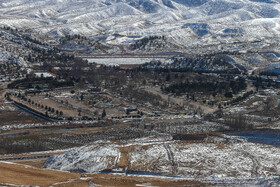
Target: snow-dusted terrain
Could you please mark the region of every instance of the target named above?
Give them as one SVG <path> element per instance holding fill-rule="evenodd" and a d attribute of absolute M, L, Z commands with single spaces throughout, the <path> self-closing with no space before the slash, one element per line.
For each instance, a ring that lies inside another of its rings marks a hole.
<path fill-rule="evenodd" d="M 164 35 L 177 44 L 183 46 L 192 46 L 233 42 L 255 42 L 265 39 L 269 40 L 279 36 L 280 29 L 279 25 L 280 21 L 280 4 L 278 0 L 117 0 L 14 0 L 2 0 L 0 3 L 0 25 L 6 25 L 23 29 L 30 29 L 42 34 L 47 33 L 54 36 L 68 34 L 80 34 L 88 36 L 102 36 L 106 43 L 113 44 L 126 44 L 142 37 L 155 35 L 159 36 Z"/>
<path fill-rule="evenodd" d="M 2 62 L 5 62 L 11 64 L 16 64 L 22 67 L 27 67 L 27 63 L 21 58 L 20 57 L 16 57 L 11 53 L 10 53 L 0 50 L 0 58 Z"/>
<path fill-rule="evenodd" d="M 94 144 L 94 145 L 77 148 L 71 150 L 62 155 L 57 156 L 49 158 L 44 165 L 46 167 L 50 167 L 53 169 L 58 169 L 66 171 L 82 171 L 90 172 L 101 171 L 107 169 L 113 169 L 116 165 L 119 160 L 120 156 L 120 151 L 115 144 Z"/>
<path fill-rule="evenodd" d="M 97 142 L 91 145 L 73 149 L 60 155 L 49 158 L 44 165 L 45 168 L 56 169 L 67 171 L 77 170 L 92 173 L 110 169 L 120 171 L 120 169 L 126 168 L 128 174 L 141 174 L 146 173 L 168 176 L 174 176 L 205 181 L 227 183 L 243 183 L 258 184 L 269 181 L 279 182 L 280 168 L 279 169 L 280 159 L 280 148 L 266 145 L 243 142 L 235 143 L 189 143 L 168 141 L 158 142 L 150 142 L 138 144 L 136 140 L 136 143 L 124 145 L 118 145 L 111 142 Z M 127 165 L 119 168 L 119 162 L 122 156 L 127 159 Z M 131 150 L 126 156 L 122 149 L 127 147 Z"/>
<path fill-rule="evenodd" d="M 118 65 L 122 65 L 141 64 L 148 63 L 152 61 L 170 62 L 171 61 L 170 59 L 154 58 L 93 58 L 89 59 L 85 59 L 89 62 L 93 62 L 98 64 L 111 65 L 113 66 Z"/>

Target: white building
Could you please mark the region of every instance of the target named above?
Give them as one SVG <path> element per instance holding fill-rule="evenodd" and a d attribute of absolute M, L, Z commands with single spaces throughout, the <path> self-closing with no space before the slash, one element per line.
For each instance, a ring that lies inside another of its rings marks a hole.
<path fill-rule="evenodd" d="M 38 73 L 34 73 L 36 77 L 41 78 L 39 77 L 48 78 L 53 78 L 57 77 L 53 74 L 48 72 L 36 72 Z"/>

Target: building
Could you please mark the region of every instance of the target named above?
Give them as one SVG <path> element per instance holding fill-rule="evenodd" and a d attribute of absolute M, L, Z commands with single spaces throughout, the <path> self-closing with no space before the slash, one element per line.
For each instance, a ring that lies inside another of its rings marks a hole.
<path fill-rule="evenodd" d="M 57 76 L 55 74 L 47 72 L 38 72 L 34 73 L 35 77 L 38 78 L 54 78 Z"/>

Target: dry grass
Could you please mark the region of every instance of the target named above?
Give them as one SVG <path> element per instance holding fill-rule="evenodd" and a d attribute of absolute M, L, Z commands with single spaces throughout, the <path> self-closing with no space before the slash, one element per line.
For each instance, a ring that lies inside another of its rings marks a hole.
<path fill-rule="evenodd" d="M 12 164 L 0 162 L 0 181 L 3 183 L 22 185 L 29 185 L 36 186 L 34 185 L 45 186 L 49 186 L 55 183 L 64 182 L 69 180 L 70 179 L 76 179 L 80 177 L 80 174 L 74 173 L 62 172 L 44 169 L 41 169 L 33 167 L 27 167 L 24 165 Z"/>
<path fill-rule="evenodd" d="M 49 99 L 46 99 L 42 97 L 37 96 L 33 96 L 31 97 L 27 97 L 27 99 L 30 99 L 36 103 L 39 103 L 45 107 L 45 106 L 50 107 L 63 112 L 63 116 L 66 117 L 75 116 L 73 117 L 78 117 L 78 113 L 76 110 L 66 107 L 63 105 L 59 103 L 57 103 Z M 11 97 L 13 100 L 18 102 L 31 108 L 36 111 L 40 112 L 44 114 L 47 110 L 45 110 L 45 108 L 38 107 L 29 103 L 26 101 L 21 100 L 15 97 Z M 48 113 L 51 114 L 50 110 Z"/>
<path fill-rule="evenodd" d="M 170 178 L 143 177 L 131 176 L 124 175 L 102 174 L 81 174 L 77 173 L 63 172 L 52 170 L 44 169 L 23 165 L 8 163 L 0 162 L 0 179 L 1 183 L 14 184 L 18 185 L 45 186 L 63 186 L 67 187 L 69 186 L 86 187 L 90 184 L 96 184 L 102 186 L 107 186 L 126 187 L 135 186 L 140 184 L 144 184 L 154 186 L 206 186 L 206 185 L 197 181 L 181 180 Z M 22 163 L 28 164 L 32 161 L 24 162 Z M 83 177 L 83 179 L 80 178 Z"/>
<path fill-rule="evenodd" d="M 105 131 L 109 129 L 110 128 L 83 128 L 79 129 L 72 129 L 66 130 L 65 129 L 64 134 L 70 135 L 74 135 L 87 134 L 92 134 Z"/>
<path fill-rule="evenodd" d="M 223 143 L 218 143 L 217 146 L 218 149 L 224 149 L 227 145 Z"/>
<path fill-rule="evenodd" d="M 202 183 L 197 181 L 185 180 L 181 180 L 169 178 L 165 178 L 147 177 L 141 177 L 131 176 L 121 175 L 101 174 L 96 174 L 92 175 L 88 175 L 88 177 L 95 177 L 90 181 L 93 183 L 102 186 L 126 187 L 139 186 L 143 185 L 144 186 L 206 186 L 206 185 Z"/>
<path fill-rule="evenodd" d="M 14 163 L 26 165 L 38 168 L 42 168 L 41 167 L 44 163 L 46 160 L 46 158 L 42 159 L 38 159 L 30 160 L 26 160 L 14 161 Z"/>
<path fill-rule="evenodd" d="M 121 155 L 120 159 L 118 163 L 117 167 L 125 169 L 129 164 L 129 153 L 135 149 L 135 146 L 128 146 L 126 147 L 120 147 Z"/>
<path fill-rule="evenodd" d="M 37 118 L 32 115 L 26 114 L 28 113 L 24 113 L 17 111 L 0 111 L 0 125 L 8 125 L 15 124 L 30 123 L 34 123 L 41 122 L 43 121 Z"/>

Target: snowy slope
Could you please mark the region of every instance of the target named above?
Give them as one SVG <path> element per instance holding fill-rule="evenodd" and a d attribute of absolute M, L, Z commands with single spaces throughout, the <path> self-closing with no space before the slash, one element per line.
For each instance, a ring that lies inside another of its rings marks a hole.
<path fill-rule="evenodd" d="M 71 150 L 61 155 L 49 158 L 43 167 L 47 167 L 49 168 L 67 171 L 93 172 L 101 171 L 107 169 L 113 169 L 119 160 L 120 154 L 118 147 L 117 149 L 115 144 L 94 144 L 94 145 L 77 148 Z"/>
<path fill-rule="evenodd" d="M 191 143 L 171 141 L 135 143 L 124 145 L 118 145 L 112 142 L 97 142 L 91 145 L 73 149 L 60 155 L 49 158 L 44 165 L 45 168 L 67 171 L 81 171 L 91 173 L 111 169 L 119 171 L 124 169 L 128 170 L 128 174 L 137 172 L 141 173 L 146 172 L 156 175 L 178 176 L 196 180 L 216 182 L 220 181 L 236 182 L 252 180 L 254 184 L 275 178 L 279 183 L 280 167 L 280 151 L 279 147 L 275 147 L 268 145 L 257 144 L 244 142 L 232 143 Z M 121 150 L 131 150 L 128 153 Z"/>
<path fill-rule="evenodd" d="M 15 27 L 32 29 L 41 33 L 48 33 L 53 35 L 74 34 L 81 34 L 89 36 L 104 34 L 110 36 L 115 33 L 128 37 L 124 39 L 115 38 L 115 44 L 128 42 L 132 39 L 128 36 L 136 36 L 165 35 L 182 45 L 196 45 L 196 41 L 206 44 L 212 44 L 216 42 L 241 41 L 250 41 L 259 40 L 268 37 L 273 37 L 278 36 L 280 29 L 279 25 L 280 21 L 280 2 L 277 0 L 3 0 L 0 4 L 0 25 L 7 25 Z"/>

